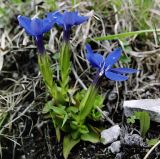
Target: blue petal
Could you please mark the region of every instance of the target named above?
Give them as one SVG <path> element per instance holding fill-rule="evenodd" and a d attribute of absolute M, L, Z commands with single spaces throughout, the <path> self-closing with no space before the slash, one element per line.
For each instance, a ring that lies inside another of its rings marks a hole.
<path fill-rule="evenodd" d="M 27 17 L 19 15 L 17 19 L 18 19 L 19 23 L 20 26 L 24 28 L 27 34 L 32 35 L 34 34 L 31 29 L 31 19 Z"/>
<path fill-rule="evenodd" d="M 74 12 L 64 12 L 63 18 L 64 24 L 64 29 L 66 30 L 70 28 L 74 25 L 75 21 L 75 16 Z"/>
<path fill-rule="evenodd" d="M 93 67 L 101 68 L 102 63 L 103 65 L 104 60 L 103 56 L 97 53 L 93 53 L 93 52 L 90 45 L 88 44 L 86 44 L 86 48 L 87 52 L 86 57 L 87 59 Z"/>
<path fill-rule="evenodd" d="M 105 68 L 109 67 L 109 68 L 113 67 L 111 66 L 117 62 L 121 55 L 122 50 L 119 48 L 116 49 L 107 56 L 105 60 Z"/>
<path fill-rule="evenodd" d="M 138 71 L 136 69 L 128 68 L 112 68 L 111 71 L 114 72 L 120 73 L 122 74 L 125 73 L 123 74 L 128 73 L 136 73 Z"/>
<path fill-rule="evenodd" d="M 60 25 L 58 26 L 63 27 L 64 24 L 63 19 L 63 14 L 59 13 L 61 12 L 55 11 L 53 12 L 47 13 L 47 18 L 51 20 L 56 21 L 54 22 L 58 24 L 56 25 Z"/>
<path fill-rule="evenodd" d="M 124 76 L 120 74 L 114 73 L 110 71 L 106 71 L 105 74 L 105 76 L 111 80 L 118 81 L 124 81 L 128 79 L 128 77 L 126 76 Z"/>
<path fill-rule="evenodd" d="M 18 16 L 18 19 L 19 23 L 25 30 L 28 34 L 34 36 L 38 36 L 43 35 L 43 33 L 47 32 L 51 29 L 55 22 L 55 21 L 48 18 L 43 19 L 35 18 L 31 19 L 27 17 L 23 16 Z"/>
<path fill-rule="evenodd" d="M 47 17 L 51 18 L 56 19 L 56 23 L 61 27 L 62 27 L 66 30 L 70 29 L 72 26 L 81 24 L 82 23 L 88 20 L 88 17 L 84 16 L 80 16 L 79 17 L 78 12 L 69 12 L 65 11 L 62 15 L 61 13 L 56 11 L 57 12 L 52 12 L 47 14 Z"/>
<path fill-rule="evenodd" d="M 73 18 L 72 23 L 73 21 L 72 25 L 78 25 L 88 20 L 89 17 L 85 16 L 80 16 L 79 17 L 78 12 L 72 12 L 72 20 Z"/>
<path fill-rule="evenodd" d="M 31 21 L 31 29 L 35 37 L 36 36 L 44 34 L 43 33 L 43 20 L 38 18 L 33 18 Z"/>
<path fill-rule="evenodd" d="M 43 27 L 42 31 L 43 33 L 47 32 L 52 28 L 55 23 L 55 20 L 52 20 L 48 18 L 44 18 L 46 19 L 43 19 Z"/>

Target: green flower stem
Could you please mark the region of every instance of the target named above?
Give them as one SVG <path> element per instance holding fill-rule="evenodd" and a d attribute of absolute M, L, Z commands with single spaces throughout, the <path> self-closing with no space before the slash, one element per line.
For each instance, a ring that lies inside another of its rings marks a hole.
<path fill-rule="evenodd" d="M 60 94 L 58 90 L 58 88 L 54 81 L 53 80 L 53 73 L 51 68 L 50 59 L 48 55 L 46 54 L 39 54 L 38 57 L 38 62 L 41 73 L 45 84 L 49 92 L 53 98 L 55 102 L 61 101 L 63 100 L 61 95 Z"/>
<path fill-rule="evenodd" d="M 63 42 L 62 47 L 60 51 L 59 65 L 60 69 L 60 73 L 61 83 L 60 81 L 61 86 L 61 90 L 63 95 L 65 95 L 67 93 L 68 89 L 69 76 L 71 68 L 70 57 L 71 57 L 70 52 L 70 47 L 69 42 Z"/>

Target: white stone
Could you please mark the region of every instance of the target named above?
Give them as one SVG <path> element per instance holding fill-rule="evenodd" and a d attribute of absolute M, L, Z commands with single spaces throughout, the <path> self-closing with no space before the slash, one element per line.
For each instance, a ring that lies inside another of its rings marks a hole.
<path fill-rule="evenodd" d="M 107 129 L 106 129 L 101 132 L 101 142 L 105 145 L 113 142 L 117 140 L 120 134 L 120 129 L 119 125 L 116 125 L 111 127 Z"/>
<path fill-rule="evenodd" d="M 128 117 L 132 115 L 133 115 L 134 112 L 139 111 L 145 111 L 149 113 L 150 115 L 151 120 L 154 121 L 159 122 L 160 124 L 160 99 L 142 99 L 140 100 L 132 100 L 124 101 L 123 105 L 124 111 L 125 116 Z"/>
<path fill-rule="evenodd" d="M 108 150 L 109 150 L 114 154 L 118 153 L 119 151 L 120 153 L 121 143 L 120 141 L 116 141 L 112 143 L 108 148 Z"/>

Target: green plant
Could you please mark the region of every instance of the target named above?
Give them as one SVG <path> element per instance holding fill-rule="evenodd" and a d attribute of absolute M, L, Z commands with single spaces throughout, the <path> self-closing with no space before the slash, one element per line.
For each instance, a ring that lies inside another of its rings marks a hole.
<path fill-rule="evenodd" d="M 44 105 L 43 113 L 49 115 L 54 125 L 56 136 L 59 143 L 63 139 L 63 154 L 65 159 L 67 158 L 71 150 L 80 140 L 87 141 L 94 143 L 100 142 L 99 136 L 100 132 L 100 128 L 93 125 L 93 123 L 101 119 L 101 114 L 99 111 L 103 106 L 104 97 L 98 94 L 98 88 L 100 80 L 105 76 L 111 80 L 120 81 L 124 81 L 129 78 L 123 74 L 137 73 L 137 69 L 125 68 L 114 68 L 113 66 L 119 59 L 121 55 L 122 51 L 120 48 L 116 49 L 112 52 L 105 58 L 101 55 L 93 52 L 89 44 L 86 45 L 86 49 L 87 51 L 86 56 L 91 65 L 97 68 L 97 74 L 87 90 L 82 89 L 72 90 L 70 83 L 71 64 L 70 35 L 71 29 L 74 25 L 78 25 L 88 20 L 88 17 L 78 15 L 78 12 L 64 12 L 63 14 L 57 11 L 46 14 L 48 15 L 45 19 L 35 18 L 31 19 L 24 16 L 18 16 L 19 23 L 25 30 L 28 34 L 34 37 L 38 50 L 38 60 L 39 68 L 48 92 L 50 92 L 51 100 L 46 102 L 45 107 Z M 63 28 L 63 40 L 60 51 L 60 55 L 58 56 L 60 76 L 60 80 L 58 81 L 53 79 L 54 73 L 51 67 L 51 60 L 47 53 L 46 55 L 45 48 L 43 42 L 43 35 L 51 29 L 55 23 Z M 61 138 L 61 133 L 63 133 L 64 138 Z"/>
<path fill-rule="evenodd" d="M 140 121 L 140 131 L 142 136 L 145 137 L 146 134 L 150 127 L 150 116 L 148 112 L 143 112 L 145 111 L 141 112 L 136 112 L 131 116 L 127 119 L 127 123 L 130 124 L 134 124 L 136 119 Z"/>

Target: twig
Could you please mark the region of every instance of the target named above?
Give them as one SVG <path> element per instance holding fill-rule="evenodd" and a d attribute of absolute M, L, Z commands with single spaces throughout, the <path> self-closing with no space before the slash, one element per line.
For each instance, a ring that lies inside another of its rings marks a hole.
<path fill-rule="evenodd" d="M 111 125 L 115 125 L 115 123 L 107 116 L 106 115 L 99 107 L 96 107 L 97 109 L 103 116 Z"/>
<path fill-rule="evenodd" d="M 72 71 L 75 77 L 80 84 L 83 88 L 83 89 L 87 90 L 87 87 L 85 85 L 76 72 L 73 66 L 72 67 Z"/>
<path fill-rule="evenodd" d="M 160 139 L 148 152 L 143 159 L 147 159 L 154 149 L 160 144 Z"/>

